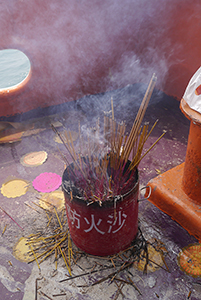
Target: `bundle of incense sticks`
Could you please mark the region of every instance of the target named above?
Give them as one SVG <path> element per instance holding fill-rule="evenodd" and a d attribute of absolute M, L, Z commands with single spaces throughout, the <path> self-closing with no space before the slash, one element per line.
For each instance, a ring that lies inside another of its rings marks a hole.
<path fill-rule="evenodd" d="M 62 155 L 68 166 L 69 181 L 71 182 L 70 187 L 71 200 L 74 196 L 72 186 L 76 188 L 77 195 L 89 204 L 97 201 L 101 205 L 104 200 L 113 200 L 118 196 L 122 196 L 133 188 L 137 178 L 136 170 L 141 160 L 155 145 L 162 137 L 165 133 L 162 134 L 146 153 L 142 155 L 144 145 L 158 121 L 153 125 L 150 131 L 148 131 L 148 124 L 141 126 L 142 121 L 152 94 L 156 81 L 156 77 L 154 73 L 150 82 L 136 117 L 129 135 L 125 135 L 126 126 L 124 122 L 118 123 L 114 117 L 113 100 L 111 98 L 112 116 L 104 115 L 104 123 L 103 134 L 101 137 L 100 130 L 99 119 L 97 120 L 96 127 L 88 131 L 88 136 L 84 138 L 79 127 L 79 151 L 76 151 L 70 131 L 64 131 L 64 136 L 58 132 L 56 128 L 52 126 L 54 130 L 59 136 L 71 157 L 73 163 L 69 163 L 64 155 Z"/>

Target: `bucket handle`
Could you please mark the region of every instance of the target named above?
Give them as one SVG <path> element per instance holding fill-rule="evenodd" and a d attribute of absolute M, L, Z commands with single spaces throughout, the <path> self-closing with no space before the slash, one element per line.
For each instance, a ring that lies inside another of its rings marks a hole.
<path fill-rule="evenodd" d="M 145 201 L 143 200 L 148 200 L 151 194 L 152 189 L 151 188 L 148 184 L 147 186 L 141 188 L 140 191 L 144 190 L 145 189 L 149 188 L 149 192 L 148 196 L 139 200 L 138 198 L 138 202 Z"/>

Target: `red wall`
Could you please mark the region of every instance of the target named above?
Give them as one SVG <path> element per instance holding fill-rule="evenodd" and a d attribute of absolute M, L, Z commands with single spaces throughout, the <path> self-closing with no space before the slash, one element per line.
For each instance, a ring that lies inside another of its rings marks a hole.
<path fill-rule="evenodd" d="M 0 5 L 0 49 L 14 48 L 22 51 L 29 57 L 32 67 L 32 77 L 24 90 L 16 95 L 0 95 L 0 116 L 6 116 L 28 111 L 35 108 L 49 106 L 80 98 L 87 94 L 92 94 L 102 92 L 137 82 L 148 83 L 154 71 L 158 75 L 157 87 L 169 95 L 173 96 L 179 100 L 183 94 L 190 78 L 200 66 L 201 40 L 200 36 L 201 28 L 201 2 L 186 0 L 166 0 L 162 1 L 154 0 L 113 0 L 109 1 L 103 0 L 70 0 L 66 1 L 50 0 L 31 0 L 27 1 L 15 0 L 9 0 Z"/>

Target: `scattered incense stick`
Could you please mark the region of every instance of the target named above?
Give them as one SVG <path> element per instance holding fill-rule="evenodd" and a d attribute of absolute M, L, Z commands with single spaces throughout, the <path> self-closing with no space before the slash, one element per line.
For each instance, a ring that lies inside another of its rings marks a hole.
<path fill-rule="evenodd" d="M 118 269 L 120 270 L 117 270 L 114 272 L 103 278 L 99 280 L 94 282 L 91 286 L 93 286 L 103 282 L 104 281 L 110 278 L 112 278 L 111 281 L 115 280 L 114 279 L 120 271 L 124 270 L 133 264 L 133 261 L 129 262 L 125 262 L 125 264 Z"/>
<path fill-rule="evenodd" d="M 128 281 L 123 279 L 117 278 L 115 278 L 115 280 L 126 284 L 131 285 L 138 291 L 141 296 L 143 294 L 141 292 L 134 283 L 130 278 L 131 277 L 128 277 Z"/>
<path fill-rule="evenodd" d="M 154 264 L 160 268 L 164 270 L 169 273 L 170 273 L 169 267 L 168 269 L 167 269 L 162 266 L 156 262 L 152 260 L 149 258 L 148 257 L 148 262 L 150 262 Z M 142 258 L 146 258 L 143 254 Z"/>
<path fill-rule="evenodd" d="M 124 283 L 120 283 L 120 284 L 119 286 L 115 280 L 115 283 L 118 289 L 115 296 L 114 300 L 117 300 L 120 294 L 121 294 L 124 299 L 125 296 L 122 291 L 123 286 L 124 288 Z"/>
<path fill-rule="evenodd" d="M 54 210 L 59 224 L 62 231 L 62 227 L 63 228 L 58 215 L 56 208 L 54 206 Z"/>
<path fill-rule="evenodd" d="M 26 203 L 24 203 L 25 205 L 34 210 L 38 213 L 40 213 L 40 212 L 28 204 Z"/>
<path fill-rule="evenodd" d="M 67 229 L 64 232 L 63 228 L 64 224 L 60 221 L 59 215 L 56 210 L 57 209 L 54 209 L 50 218 L 47 214 L 48 222 L 48 227 L 52 219 L 54 214 L 58 221 L 59 225 L 60 226 L 55 229 L 52 231 L 56 233 L 53 235 L 43 236 L 42 234 L 34 235 L 32 235 L 27 238 L 27 242 L 26 244 L 30 246 L 31 251 L 29 252 L 30 258 L 29 263 L 36 261 L 37 264 L 40 271 L 40 264 L 51 255 L 54 254 L 55 256 L 55 269 L 57 269 L 58 257 L 59 253 L 61 253 L 61 257 L 62 256 L 70 275 L 71 275 L 71 265 L 70 261 L 72 257 L 70 256 L 73 255 L 72 246 L 69 234 Z M 66 250 L 70 252 L 69 260 L 68 260 L 64 249 L 68 249 Z M 58 226 L 55 222 L 52 226 Z M 44 208 L 44 212 L 46 213 L 47 212 Z M 55 208 L 53 204 L 52 206 Z M 68 239 L 68 243 L 66 242 Z"/>
<path fill-rule="evenodd" d="M 44 208 L 40 205 L 32 201 L 31 200 L 32 203 L 46 212 L 48 210 Z"/>
<path fill-rule="evenodd" d="M 3 236 L 7 227 L 7 224 L 6 224 L 2 232 L 2 236 Z"/>
<path fill-rule="evenodd" d="M 131 283 L 133 287 L 137 290 L 140 295 L 142 295 L 141 291 L 139 289 L 128 275 L 128 279 Z"/>
<path fill-rule="evenodd" d="M 71 280 L 81 277 L 93 274 L 94 273 L 100 272 L 106 270 L 111 269 L 109 268 L 113 268 L 113 266 L 107 266 L 109 267 L 102 268 L 98 270 L 91 271 L 80 274 L 70 277 L 64 279 L 59 281 L 60 283 L 63 282 L 70 280 Z"/>
<path fill-rule="evenodd" d="M 187 299 L 190 299 L 192 292 L 193 291 L 189 291 L 189 293 Z"/>
<path fill-rule="evenodd" d="M 41 294 L 47 298 L 51 300 L 54 300 L 46 294 L 44 292 L 40 291 L 40 295 Z"/>
<path fill-rule="evenodd" d="M 46 227 L 48 227 L 49 226 L 52 219 L 52 215 L 49 219 L 49 220 Z"/>
<path fill-rule="evenodd" d="M 39 271 L 41 272 L 41 271 L 37 258 L 32 246 L 30 243 L 28 243 L 30 248 L 31 248 L 31 250 L 33 254 L 34 258 L 36 261 Z"/>
<path fill-rule="evenodd" d="M 115 269 L 116 269 L 115 263 L 114 262 L 112 258 L 110 259 Z"/>
<path fill-rule="evenodd" d="M 168 272 L 170 272 L 169 268 L 167 264 L 162 250 L 160 250 L 161 257 L 166 268 Z"/>
<path fill-rule="evenodd" d="M 25 230 L 10 216 L 0 205 L 0 209 L 13 221 L 21 230 Z"/>
<path fill-rule="evenodd" d="M 55 270 L 57 270 L 58 263 L 57 254 L 57 247 L 55 250 Z"/>
<path fill-rule="evenodd" d="M 60 244 L 58 247 L 61 253 L 66 266 L 68 270 L 70 277 L 71 275 L 71 270 L 69 266 L 70 265 L 68 265 L 63 252 L 61 249 Z"/>
<path fill-rule="evenodd" d="M 38 281 L 43 279 L 43 277 L 39 278 L 36 278 L 35 283 L 35 300 L 39 299 L 38 298 L 37 295 L 38 297 Z"/>

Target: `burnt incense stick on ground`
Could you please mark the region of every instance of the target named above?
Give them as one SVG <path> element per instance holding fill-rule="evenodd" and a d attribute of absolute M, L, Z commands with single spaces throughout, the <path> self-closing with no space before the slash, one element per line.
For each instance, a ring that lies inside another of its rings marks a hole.
<path fill-rule="evenodd" d="M 30 250 L 29 253 L 30 258 L 29 263 L 36 262 L 40 274 L 42 270 L 42 262 L 49 259 L 52 255 L 54 259 L 53 267 L 57 272 L 57 267 L 62 265 L 65 266 L 68 272 L 67 277 L 59 281 L 58 284 L 67 281 L 77 279 L 76 283 L 77 288 L 86 287 L 84 288 L 95 286 L 104 282 L 108 284 L 114 284 L 117 288 L 115 295 L 116 299 L 123 294 L 124 286 L 128 285 L 133 287 L 133 289 L 141 296 L 143 292 L 134 281 L 132 273 L 135 268 L 143 263 L 143 268 L 144 272 L 147 272 L 147 268 L 150 264 L 169 272 L 169 270 L 165 261 L 165 256 L 167 253 L 163 243 L 162 244 L 155 239 L 152 245 L 163 259 L 164 267 L 153 260 L 149 256 L 148 246 L 151 245 L 145 239 L 139 227 L 138 232 L 136 237 L 128 248 L 114 255 L 105 257 L 93 256 L 79 250 L 71 240 L 66 221 L 66 217 L 63 213 L 63 211 L 57 212 L 50 206 L 54 206 L 46 200 L 45 202 L 49 204 L 50 209 L 43 209 L 41 206 L 41 212 L 47 216 L 47 227 L 42 230 L 40 229 L 38 233 L 33 234 L 27 237 L 27 244 Z M 87 259 L 88 263 L 83 269 L 82 265 L 83 259 Z M 77 281 L 84 277 L 85 284 L 83 285 L 81 280 L 80 285 Z M 36 282 L 36 295 L 40 293 L 40 289 L 38 292 L 37 279 Z M 53 296 L 42 292 L 41 294 L 46 294 L 50 298 Z M 66 293 L 62 293 L 57 296 L 65 294 Z"/>
<path fill-rule="evenodd" d="M 22 230 L 24 229 L 10 216 L 0 205 L 0 210 L 2 210 L 14 223 Z M 4 233 L 3 231 L 2 235 Z M 6 227 L 5 228 L 6 230 Z M 4 229 L 4 231 L 5 231 L 5 230 Z"/>

